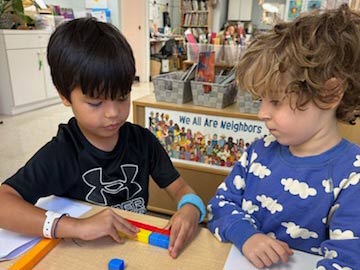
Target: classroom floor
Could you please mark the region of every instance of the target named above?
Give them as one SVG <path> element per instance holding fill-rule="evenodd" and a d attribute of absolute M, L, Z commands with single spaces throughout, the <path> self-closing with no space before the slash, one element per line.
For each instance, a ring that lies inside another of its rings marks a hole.
<path fill-rule="evenodd" d="M 52 138 L 56 134 L 59 123 L 66 123 L 72 115 L 72 111 L 60 103 L 55 105 L 54 105 L 14 116 L 0 115 L 0 121 L 4 121 L 0 126 L 0 184 L 13 174 L 42 146 Z M 136 99 L 149 94 L 153 91 L 153 83 L 141 83 L 137 82 L 133 84 L 132 96 L 132 100 Z M 131 109 L 128 121 L 132 122 L 132 109 Z"/>

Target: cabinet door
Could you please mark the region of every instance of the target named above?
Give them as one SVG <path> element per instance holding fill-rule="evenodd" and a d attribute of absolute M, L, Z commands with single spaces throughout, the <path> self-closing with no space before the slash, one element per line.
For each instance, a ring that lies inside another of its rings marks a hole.
<path fill-rule="evenodd" d="M 46 99 L 43 68 L 44 64 L 41 57 L 41 49 L 22 49 L 20 50 L 9 50 L 7 51 L 10 74 L 13 93 L 14 105 L 17 106 L 26 104 Z"/>
<path fill-rule="evenodd" d="M 50 68 L 47 61 L 46 56 L 46 50 L 42 50 L 43 67 L 45 81 L 45 85 L 46 93 L 47 98 L 57 97 L 58 95 L 58 93 L 54 85 L 53 84 L 51 76 Z"/>
<path fill-rule="evenodd" d="M 143 0 L 139 1 L 128 1 L 119 1 L 121 7 L 120 8 L 121 12 L 120 16 L 121 22 L 121 30 L 124 35 L 131 46 L 133 51 L 134 56 L 136 60 L 136 76 L 138 76 L 141 82 L 149 82 L 150 60 L 150 46 L 148 30 L 149 29 L 148 16 L 148 1 Z M 138 14 L 135 17 L 134 14 Z"/>
<path fill-rule="evenodd" d="M 251 21 L 252 13 L 252 0 L 229 0 L 228 7 L 228 20 L 241 21 Z"/>

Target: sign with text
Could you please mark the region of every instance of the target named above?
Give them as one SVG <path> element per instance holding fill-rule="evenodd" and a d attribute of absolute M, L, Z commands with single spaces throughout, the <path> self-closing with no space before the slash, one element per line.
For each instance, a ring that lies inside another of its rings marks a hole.
<path fill-rule="evenodd" d="M 231 167 L 239 158 L 248 145 L 256 139 L 268 134 L 268 130 L 262 121 L 256 120 L 233 118 L 193 113 L 146 107 L 145 110 L 145 126 L 157 137 L 168 153 L 169 157 L 215 165 Z"/>

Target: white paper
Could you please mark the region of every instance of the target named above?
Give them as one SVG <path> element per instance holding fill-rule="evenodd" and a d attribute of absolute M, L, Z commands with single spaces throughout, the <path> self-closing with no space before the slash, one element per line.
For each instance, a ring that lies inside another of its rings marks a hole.
<path fill-rule="evenodd" d="M 4 243 L 5 244 L 6 244 L 6 249 L 9 250 L 13 250 L 5 256 L 0 258 L 0 262 L 3 261 L 14 259 L 28 250 L 40 241 L 42 239 L 39 237 L 29 237 L 18 235 L 16 233 L 8 232 L 16 235 L 7 235 L 8 240 L 10 237 L 16 241 L 9 241 L 6 239 L 3 240 L 8 242 Z"/>
<path fill-rule="evenodd" d="M 40 239 L 39 237 L 31 237 L 12 232 L 4 229 L 0 229 L 0 261 L 9 260 L 14 258 L 18 256 L 36 244 Z M 36 205 L 37 207 L 59 213 L 68 213 L 72 217 L 79 217 L 89 211 L 91 207 L 80 202 L 74 201 L 70 199 L 53 196 L 48 196 L 50 197 L 40 198 Z"/>
<path fill-rule="evenodd" d="M 314 255 L 296 250 L 293 250 L 294 254 L 290 257 L 288 263 L 284 264 L 275 265 L 270 267 L 259 269 L 252 265 L 241 253 L 233 244 L 228 256 L 224 266 L 224 270 L 300 270 L 315 269 L 317 261 L 318 261 L 323 257 Z"/>

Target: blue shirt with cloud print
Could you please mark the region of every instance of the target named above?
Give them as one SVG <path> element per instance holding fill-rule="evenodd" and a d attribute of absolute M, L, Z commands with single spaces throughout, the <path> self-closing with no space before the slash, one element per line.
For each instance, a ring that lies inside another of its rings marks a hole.
<path fill-rule="evenodd" d="M 241 251 L 246 240 L 256 233 L 263 233 L 269 236 L 288 243 L 291 248 L 323 256 L 317 263 L 316 270 L 360 270 L 360 264 L 359 256 L 360 244 L 360 147 L 344 139 L 334 147 L 319 155 L 306 157 L 297 157 L 291 154 L 288 147 L 279 144 L 273 136 L 268 136 L 254 142 L 242 156 L 226 179 L 219 187 L 215 195 L 210 201 L 208 207 L 209 215 L 208 227 L 218 240 L 225 242 L 232 242 Z"/>

